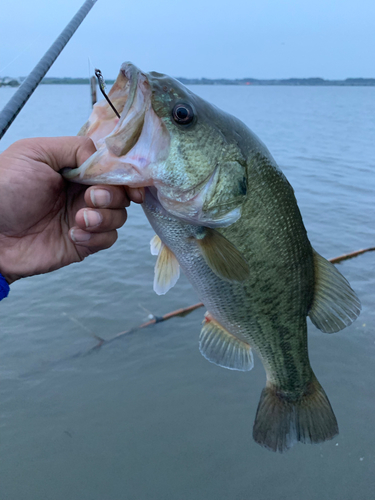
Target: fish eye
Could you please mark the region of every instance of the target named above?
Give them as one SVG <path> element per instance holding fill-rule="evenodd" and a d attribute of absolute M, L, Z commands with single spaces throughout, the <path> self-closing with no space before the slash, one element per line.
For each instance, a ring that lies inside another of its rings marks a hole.
<path fill-rule="evenodd" d="M 191 123 L 194 118 L 194 112 L 192 108 L 189 104 L 180 103 L 175 105 L 173 109 L 172 114 L 174 120 L 177 124 L 186 125 Z"/>

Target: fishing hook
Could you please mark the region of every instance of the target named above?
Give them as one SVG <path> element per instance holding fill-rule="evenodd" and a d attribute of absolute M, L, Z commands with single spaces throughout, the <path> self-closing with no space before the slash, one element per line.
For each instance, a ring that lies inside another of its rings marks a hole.
<path fill-rule="evenodd" d="M 95 69 L 95 75 L 97 78 L 100 90 L 106 100 L 118 118 L 120 118 L 120 114 L 117 111 L 107 95 L 105 91 L 105 82 L 102 74 L 100 70 L 99 69 Z"/>

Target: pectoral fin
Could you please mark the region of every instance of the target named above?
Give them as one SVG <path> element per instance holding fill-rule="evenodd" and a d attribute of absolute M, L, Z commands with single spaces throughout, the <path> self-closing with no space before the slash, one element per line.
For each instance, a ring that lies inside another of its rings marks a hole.
<path fill-rule="evenodd" d="M 156 235 L 151 239 L 150 243 L 150 247 L 151 255 L 159 255 L 162 243 L 161 240 L 158 235 Z"/>
<path fill-rule="evenodd" d="M 341 330 L 352 323 L 358 316 L 361 309 L 361 305 L 357 296 L 350 286 L 348 282 L 336 268 L 336 267 L 313 250 L 314 259 L 315 281 L 315 288 L 312 306 L 309 312 L 309 317 L 316 327 L 326 333 L 333 333 Z"/>
<path fill-rule="evenodd" d="M 154 283 L 153 287 L 155 292 L 159 295 L 163 295 L 171 288 L 175 285 L 180 275 L 180 267 L 178 262 L 174 254 L 167 246 L 160 242 L 160 249 L 158 253 L 158 258 L 155 266 Z"/>
<path fill-rule="evenodd" d="M 248 371 L 252 369 L 254 364 L 253 357 L 250 345 L 242 341 L 227 331 L 206 312 L 204 323 L 199 340 L 199 349 L 203 356 L 210 362 L 229 369 L 243 371 Z"/>
<path fill-rule="evenodd" d="M 216 275 L 227 281 L 244 281 L 248 278 L 249 272 L 249 266 L 236 247 L 217 231 L 209 228 L 205 228 L 204 236 L 201 239 L 197 238 L 197 242 L 201 252 L 207 264 Z"/>

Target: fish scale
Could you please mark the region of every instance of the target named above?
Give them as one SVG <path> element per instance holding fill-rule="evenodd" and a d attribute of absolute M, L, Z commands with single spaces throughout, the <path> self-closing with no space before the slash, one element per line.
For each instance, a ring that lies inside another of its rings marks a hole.
<path fill-rule="evenodd" d="M 312 252 L 303 227 L 298 227 L 297 221 L 293 224 L 283 224 L 289 218 L 280 212 L 280 205 L 275 203 L 273 213 L 277 209 L 273 229 L 280 227 L 279 245 L 273 245 L 268 235 L 264 233 L 264 217 L 261 212 L 266 210 L 269 217 L 272 206 L 263 204 L 261 198 L 248 199 L 243 206 L 242 217 L 246 218 L 247 211 L 258 213 L 255 222 L 249 230 L 260 248 L 255 254 L 253 250 L 254 245 L 243 238 L 244 225 L 240 222 L 219 231 L 225 236 L 240 250 L 249 264 L 251 272 L 248 280 L 244 283 L 225 283 L 209 269 L 192 237 L 196 231 L 196 227 L 163 217 L 153 202 L 148 205 L 149 194 L 143 204 L 146 214 L 155 231 L 176 256 L 182 268 L 210 313 L 228 330 L 248 342 L 256 350 L 266 367 L 268 378 L 288 391 L 296 387 L 304 387 L 311 379 L 311 371 L 307 354 L 307 334 L 306 315 L 311 302 L 313 277 Z M 293 279 L 293 264 L 299 248 L 302 254 L 300 260 L 304 261 L 302 269 L 295 267 L 294 274 L 311 274 L 307 280 L 297 276 Z M 302 241 L 289 245 L 289 236 L 286 227 L 294 234 L 294 241 L 299 231 Z M 287 210 L 295 206 L 291 203 L 284 203 Z M 295 286 L 309 281 L 311 286 Z M 257 234 L 257 219 L 259 223 L 261 234 Z M 282 183 L 282 177 L 276 175 L 276 180 Z M 281 256 L 279 252 L 280 245 L 284 249 Z M 310 266 L 307 258 L 310 253 Z M 290 196 L 295 197 L 291 189 Z M 277 262 L 271 267 L 270 262 Z M 260 261 L 258 255 L 264 256 Z"/>

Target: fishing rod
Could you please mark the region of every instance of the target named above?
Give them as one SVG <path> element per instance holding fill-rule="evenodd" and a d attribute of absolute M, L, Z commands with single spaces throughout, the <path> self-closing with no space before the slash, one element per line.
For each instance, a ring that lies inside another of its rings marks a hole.
<path fill-rule="evenodd" d="M 2 138 L 16 117 L 39 84 L 42 79 L 48 71 L 80 25 L 96 2 L 98 0 L 86 0 L 79 10 L 44 55 L 0 113 L 0 139 Z"/>

